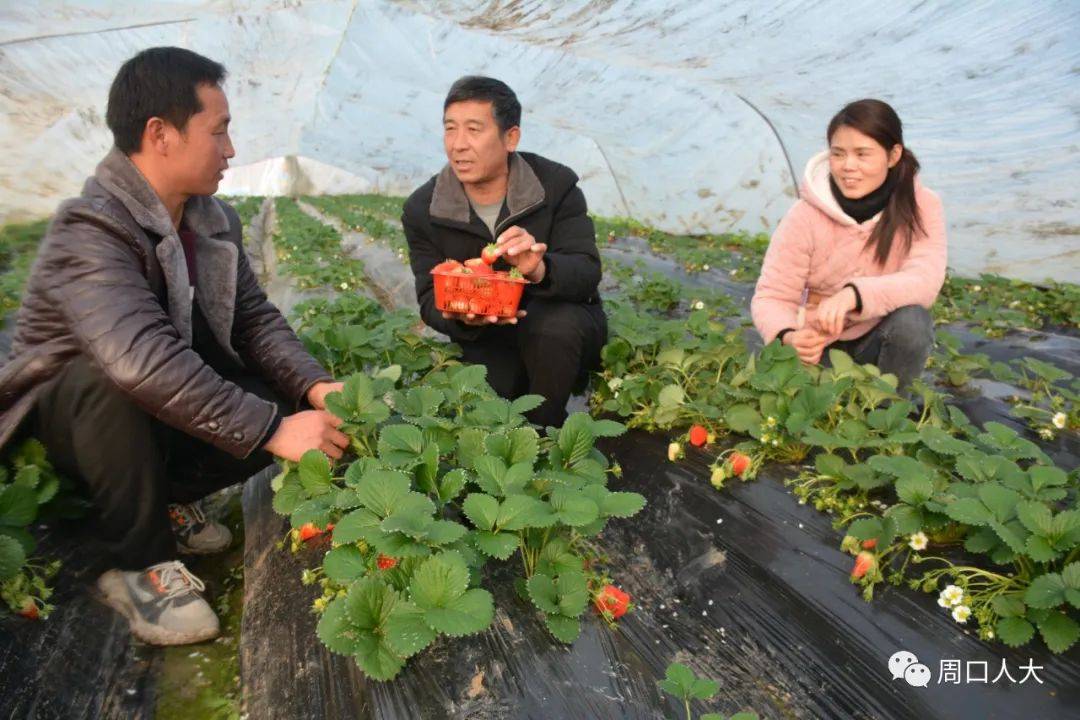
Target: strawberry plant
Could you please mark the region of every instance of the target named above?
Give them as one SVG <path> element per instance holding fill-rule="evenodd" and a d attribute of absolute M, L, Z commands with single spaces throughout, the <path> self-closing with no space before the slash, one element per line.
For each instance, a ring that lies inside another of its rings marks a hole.
<path fill-rule="evenodd" d="M 665 678 L 658 683 L 662 690 L 678 699 L 683 701 L 687 720 L 692 720 L 691 705 L 692 700 L 706 701 L 712 699 L 719 690 L 719 684 L 715 681 L 697 677 L 689 667 L 680 663 L 672 663 L 666 669 Z M 740 712 L 728 717 L 727 720 L 758 720 L 758 714 L 751 712 Z M 725 720 L 724 716 L 714 713 L 707 713 L 699 716 L 699 720 Z"/>
<path fill-rule="evenodd" d="M 308 350 L 335 376 L 344 376 L 375 367 L 399 366 L 408 379 L 415 380 L 434 369 L 445 367 L 460 355 L 460 349 L 455 345 L 437 341 L 416 332 L 417 322 L 415 315 L 405 310 L 387 311 L 372 299 L 359 295 L 345 294 L 331 300 L 320 299 L 302 302 L 293 309 L 298 334 Z"/>
<path fill-rule="evenodd" d="M 340 234 L 333 228 L 322 223 L 303 212 L 294 200 L 286 197 L 278 197 L 275 201 L 277 225 L 272 237 L 278 260 L 284 273 L 294 279 L 300 288 L 332 287 L 337 290 L 346 291 L 361 287 L 364 282 L 364 267 L 363 262 L 348 255 L 342 247 Z"/>
<path fill-rule="evenodd" d="M 0 321 L 17 310 L 21 303 L 21 297 L 41 240 L 47 228 L 47 220 L 28 223 L 6 225 L 0 228 Z"/>
<path fill-rule="evenodd" d="M 519 591 L 540 611 L 549 630 L 559 641 L 572 642 L 580 631 L 580 619 L 597 585 L 595 574 L 586 570 L 586 558 L 593 558 L 592 541 L 612 518 L 630 517 L 645 504 L 641 495 L 608 490 L 605 482 L 614 469 L 594 446 L 595 439 L 623 433 L 622 424 L 594 420 L 584 413 L 573 414 L 561 428 L 549 428 L 542 434 L 526 424 L 523 414 L 538 404 L 541 398 L 529 395 L 510 402 L 496 396 L 485 381 L 483 366 L 453 366 L 430 372 L 422 385 L 398 386 L 403 375 L 397 367 L 349 377 L 342 392 L 328 395 L 327 407 L 345 422 L 340 429 L 349 436 L 356 460 L 333 468 L 324 455 L 311 451 L 297 464 L 284 463 L 282 472 L 274 481 L 274 509 L 289 516 L 293 527 L 333 525 L 331 549 L 322 562 L 326 580 L 318 635 L 333 651 L 354 656 L 361 669 L 375 680 L 394 677 L 409 657 L 429 646 L 441 635 L 457 636 L 476 633 L 489 626 L 494 612 L 492 596 L 480 586 L 486 563 L 518 557 L 522 574 Z"/>
<path fill-rule="evenodd" d="M 408 246 L 399 219 L 401 214 L 404 198 L 373 195 L 341 195 L 339 196 L 320 196 L 304 197 L 303 200 L 326 214 L 337 218 L 354 230 L 365 233 L 374 240 L 388 245 L 404 263 L 408 264 Z"/>
<path fill-rule="evenodd" d="M 6 459 L 6 466 L 0 466 L 0 597 L 11 611 L 34 619 L 47 617 L 54 608 L 48 601 L 52 592 L 47 583 L 59 570 L 59 563 L 39 561 L 31 558 L 37 543 L 27 528 L 41 518 L 72 518 L 81 515 L 87 504 L 74 496 L 72 482 L 56 474 L 45 455 L 45 448 L 37 440 L 29 439 L 10 452 Z"/>

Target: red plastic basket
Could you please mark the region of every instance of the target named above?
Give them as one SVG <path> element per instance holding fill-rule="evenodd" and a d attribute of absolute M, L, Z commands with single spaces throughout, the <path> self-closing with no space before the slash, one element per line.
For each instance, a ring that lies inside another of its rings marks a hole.
<path fill-rule="evenodd" d="M 460 266 L 446 267 L 449 263 L 444 263 L 431 271 L 434 282 L 436 308 L 441 311 L 456 313 L 472 313 L 478 316 L 516 317 L 523 290 L 528 281 L 520 278 L 513 278 L 503 271 L 495 271 L 490 274 L 463 273 Z"/>

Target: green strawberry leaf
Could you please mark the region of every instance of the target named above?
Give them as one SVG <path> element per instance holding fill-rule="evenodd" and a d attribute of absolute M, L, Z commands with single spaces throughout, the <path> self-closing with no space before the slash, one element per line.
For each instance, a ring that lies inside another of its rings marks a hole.
<path fill-rule="evenodd" d="M 371 538 L 378 536 L 381 532 L 379 528 L 381 520 L 376 514 L 364 507 L 344 515 L 336 524 L 333 533 L 333 543 L 338 544 L 354 543 L 360 540 L 371 541 Z"/>
<path fill-rule="evenodd" d="M 1042 620 L 1038 624 L 1039 631 L 1050 650 L 1058 654 L 1066 652 L 1080 637 L 1080 624 L 1063 612 L 1055 611 L 1050 613 Z"/>
<path fill-rule="evenodd" d="M 333 487 L 329 458 L 319 450 L 309 450 L 304 453 L 299 462 L 298 471 L 301 485 L 309 495 L 314 496 L 329 493 Z"/>
<path fill-rule="evenodd" d="M 506 532 L 494 533 L 486 531 L 475 531 L 472 536 L 476 548 L 486 555 L 502 560 L 508 559 L 519 546 L 519 538 L 517 534 Z"/>
<path fill-rule="evenodd" d="M 599 515 L 599 509 L 594 502 L 578 492 L 562 488 L 557 488 L 551 494 L 549 501 L 556 514 L 558 520 L 563 523 L 572 527 L 578 527 L 586 525 L 596 520 Z"/>
<path fill-rule="evenodd" d="M 323 568 L 328 578 L 342 585 L 346 585 L 363 576 L 367 573 L 367 566 L 364 556 L 355 545 L 343 545 L 330 550 L 323 559 Z"/>
<path fill-rule="evenodd" d="M 545 624 L 553 636 L 561 642 L 568 644 L 572 643 L 579 637 L 581 628 L 580 621 L 575 617 L 570 617 L 554 614 L 548 614 L 544 616 Z"/>
<path fill-rule="evenodd" d="M 378 441 L 378 454 L 380 459 L 394 467 L 406 467 L 417 461 L 422 455 L 424 448 L 423 434 L 420 429 L 411 425 L 399 424 L 385 426 L 380 433 Z"/>
<path fill-rule="evenodd" d="M 426 609 L 424 615 L 426 622 L 435 630 L 454 637 L 464 636 L 477 633 L 489 627 L 494 617 L 494 605 L 492 595 L 485 590 L 475 588 L 466 591 L 463 595 L 447 601 L 446 604 Z"/>
<path fill-rule="evenodd" d="M 1056 608 L 1065 602 L 1065 593 L 1066 585 L 1060 574 L 1054 573 L 1046 573 L 1034 579 L 1026 591 L 1024 600 L 1030 607 L 1045 609 Z"/>
<path fill-rule="evenodd" d="M 979 526 L 988 524 L 991 518 L 991 513 L 982 502 L 974 498 L 960 498 L 948 503 L 945 507 L 945 512 L 952 519 L 968 525 Z"/>
<path fill-rule="evenodd" d="M 1002 617 L 996 625 L 996 634 L 1008 647 L 1019 647 L 1030 641 L 1034 635 L 1035 629 L 1033 625 L 1022 617 Z"/>
<path fill-rule="evenodd" d="M 426 614 L 412 603 L 402 599 L 394 607 L 387 622 L 386 641 L 392 650 L 403 657 L 411 657 L 430 645 L 435 640 L 436 634 L 428 623 Z"/>
<path fill-rule="evenodd" d="M 385 518 L 391 515 L 410 492 L 411 485 L 409 477 L 404 472 L 389 470 L 374 470 L 364 475 L 356 486 L 357 498 L 361 505 L 375 513 L 381 518 Z"/>
<path fill-rule="evenodd" d="M 494 527 L 499 513 L 499 504 L 497 499 L 484 493 L 471 493 L 466 497 L 462 506 L 462 510 L 475 527 L 484 531 L 491 531 Z"/>
<path fill-rule="evenodd" d="M 290 473 L 283 479 L 281 487 L 274 495 L 272 502 L 272 506 L 275 512 L 282 515 L 291 515 L 295 508 L 307 499 L 308 493 L 304 490 L 297 473 Z M 1 516 L 0 524 L 3 524 Z"/>
<path fill-rule="evenodd" d="M 555 519 L 546 503 L 526 495 L 513 495 L 501 503 L 495 523 L 495 527 L 500 530 L 517 531 L 529 527 L 546 527 L 551 525 Z"/>
<path fill-rule="evenodd" d="M 22 545 L 13 538 L 6 535 L 0 534 L 0 581 L 7 580 L 17 575 L 26 561 L 26 554 Z"/>
<path fill-rule="evenodd" d="M 1046 537 L 1052 533 L 1053 527 L 1052 511 L 1045 504 L 1033 501 L 1022 501 L 1016 507 L 1017 516 L 1020 521 L 1028 530 L 1036 535 Z"/>
<path fill-rule="evenodd" d="M 465 526 L 455 522 L 442 520 L 435 520 L 427 528 L 427 533 L 426 542 L 432 545 L 447 545 L 455 542 L 464 536 L 469 531 Z"/>

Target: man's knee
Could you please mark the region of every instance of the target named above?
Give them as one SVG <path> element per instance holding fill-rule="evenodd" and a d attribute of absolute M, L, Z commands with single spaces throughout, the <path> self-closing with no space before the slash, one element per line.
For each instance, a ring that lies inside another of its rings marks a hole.
<path fill-rule="evenodd" d="M 889 340 L 893 343 L 901 344 L 914 350 L 929 350 L 933 343 L 933 322 L 929 310 L 919 305 L 909 305 L 897 309 L 887 317 L 887 333 Z"/>
<path fill-rule="evenodd" d="M 580 352 L 594 324 L 589 316 L 587 308 L 579 303 L 552 301 L 535 301 L 527 307 L 527 315 L 521 326 L 521 330 L 527 342 L 541 342 L 547 348 L 558 348 L 562 351 L 575 351 Z"/>

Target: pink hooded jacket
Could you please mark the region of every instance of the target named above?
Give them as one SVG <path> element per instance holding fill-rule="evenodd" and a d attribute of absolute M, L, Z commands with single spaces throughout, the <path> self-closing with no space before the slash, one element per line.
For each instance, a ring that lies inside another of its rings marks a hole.
<path fill-rule="evenodd" d="M 785 328 L 796 328 L 799 305 L 806 304 L 806 326 L 812 322 L 818 300 L 832 296 L 850 282 L 857 288 L 863 305 L 860 313 L 848 313 L 843 331 L 828 341 L 847 340 L 864 335 L 895 309 L 908 305 L 932 306 L 944 282 L 947 260 L 945 223 L 941 201 L 936 194 L 915 180 L 916 202 L 925 233 L 914 236 L 910 251 L 903 254 L 901 238 L 897 236 L 884 267 L 877 264 L 873 250 L 864 247 L 881 213 L 860 224 L 843 212 L 829 189 L 829 156 L 826 150 L 807 162 L 800 198 L 782 220 L 770 242 L 751 304 L 751 318 L 766 344 Z"/>

